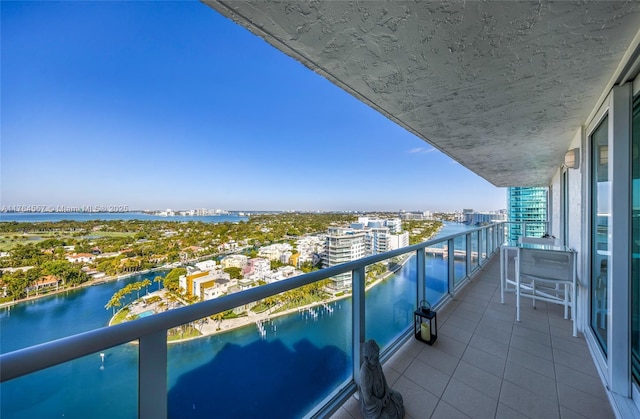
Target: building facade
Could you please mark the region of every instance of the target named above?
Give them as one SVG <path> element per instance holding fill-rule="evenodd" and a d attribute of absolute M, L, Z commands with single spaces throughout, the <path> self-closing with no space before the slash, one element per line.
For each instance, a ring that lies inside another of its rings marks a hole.
<path fill-rule="evenodd" d="M 366 255 L 365 231 L 348 228 L 336 227 L 329 228 L 325 243 L 325 253 L 323 263 L 324 268 L 334 266 L 361 258 Z M 351 273 L 347 272 L 331 278 L 330 289 L 336 292 L 347 289 L 351 286 Z"/>
<path fill-rule="evenodd" d="M 546 223 L 548 220 L 548 188 L 544 187 L 509 187 L 507 190 L 507 201 L 509 228 L 509 240 L 516 240 L 523 235 L 533 237 L 541 237 L 549 231 Z"/>

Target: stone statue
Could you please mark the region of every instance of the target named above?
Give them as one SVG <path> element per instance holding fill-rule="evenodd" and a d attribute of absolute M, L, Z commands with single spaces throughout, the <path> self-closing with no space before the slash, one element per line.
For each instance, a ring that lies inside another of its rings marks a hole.
<path fill-rule="evenodd" d="M 361 366 L 359 375 L 360 381 L 359 385 L 360 407 L 361 412 L 364 418 L 377 418 L 390 419 L 403 418 L 405 413 L 402 397 L 400 393 L 391 389 L 387 384 L 379 359 L 379 347 L 374 340 L 370 340 L 365 343 L 364 350 L 364 361 Z"/>

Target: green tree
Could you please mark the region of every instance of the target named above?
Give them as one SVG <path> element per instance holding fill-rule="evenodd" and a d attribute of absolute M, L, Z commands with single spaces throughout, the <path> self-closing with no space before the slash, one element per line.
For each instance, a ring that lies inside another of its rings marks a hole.
<path fill-rule="evenodd" d="M 273 270 L 283 266 L 286 266 L 286 264 L 281 262 L 280 260 L 271 260 L 270 263 L 270 268 Z"/>
<path fill-rule="evenodd" d="M 220 330 L 221 324 L 222 321 L 224 317 L 224 313 L 222 312 L 218 313 L 217 313 L 209 317 L 213 320 L 218 322 L 217 330 Z"/>
<path fill-rule="evenodd" d="M 23 298 L 27 295 L 27 288 L 30 284 L 29 279 L 25 273 L 21 270 L 3 275 L 3 280 L 7 285 L 7 292 L 8 296 L 15 300 Z"/>
<path fill-rule="evenodd" d="M 186 275 L 187 271 L 186 268 L 174 268 L 168 273 L 164 279 L 164 285 L 169 291 L 176 292 L 179 287 L 179 277 L 182 275 Z"/>
<path fill-rule="evenodd" d="M 148 304 L 152 304 L 154 305 L 153 309 L 154 313 L 158 313 L 157 312 L 158 303 L 162 301 L 162 299 L 160 296 L 156 295 L 153 296 L 148 298 L 146 301 Z"/>
<path fill-rule="evenodd" d="M 237 267 L 231 267 L 224 269 L 224 272 L 228 273 L 232 279 L 239 279 L 243 278 L 241 271 L 241 269 Z"/>
<path fill-rule="evenodd" d="M 115 308 L 123 306 L 122 305 L 122 300 L 126 294 L 122 291 L 124 290 L 120 290 L 115 293 L 107 303 L 105 306 L 105 310 L 106 309 L 112 308 L 112 313 L 115 314 Z"/>

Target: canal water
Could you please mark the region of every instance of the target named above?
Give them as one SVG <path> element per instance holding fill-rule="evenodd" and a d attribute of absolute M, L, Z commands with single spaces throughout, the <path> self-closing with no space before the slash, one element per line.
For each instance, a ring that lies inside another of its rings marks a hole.
<path fill-rule="evenodd" d="M 252 325 L 217 335 L 168 346 L 168 405 L 170 418 L 236 417 L 257 417 L 292 418 L 302 416 L 351 376 L 351 298 L 276 318 L 261 325 Z M 138 346 L 133 344 L 125 344 L 29 375 L 0 385 L 0 418 L 137 418 Z M 106 326 L 112 313 L 103 307 L 114 293 L 130 283 L 165 274 L 155 272 L 85 288 L 16 305 L 0 312 L 0 352 L 4 353 L 62 337 Z M 384 346 L 410 325 L 416 298 L 415 258 L 411 258 L 397 273 L 366 292 L 366 337 Z M 446 263 L 441 257 L 427 259 L 427 275 L 432 279 L 427 290 L 427 298 L 436 298 L 446 286 Z M 437 235 L 443 237 L 470 228 L 464 225 L 449 223 Z M 154 282 L 149 290 L 158 289 Z"/>

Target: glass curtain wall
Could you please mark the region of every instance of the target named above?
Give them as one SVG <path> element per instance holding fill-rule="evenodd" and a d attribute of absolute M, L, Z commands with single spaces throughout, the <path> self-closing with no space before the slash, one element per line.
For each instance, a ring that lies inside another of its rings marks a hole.
<path fill-rule="evenodd" d="M 608 312 L 607 291 L 608 271 L 610 264 L 609 240 L 611 232 L 609 220 L 611 216 L 610 206 L 611 198 L 611 184 L 609 176 L 608 158 L 609 154 L 608 117 L 607 115 L 591 134 L 591 186 L 592 190 L 591 207 L 591 316 L 590 323 L 595 335 L 606 355 L 607 351 L 607 320 Z"/>
<path fill-rule="evenodd" d="M 631 225 L 632 229 L 631 246 L 631 291 L 632 295 L 631 304 L 631 317 L 630 321 L 631 329 L 631 350 L 632 374 L 633 380 L 640 385 L 640 97 L 636 97 L 633 107 L 632 131 L 631 168 L 632 172 L 631 193 L 632 216 Z"/>
<path fill-rule="evenodd" d="M 537 237 L 542 237 L 547 231 L 547 227 L 545 223 L 547 220 L 547 195 L 548 189 L 544 187 L 511 187 L 507 189 L 508 201 L 508 221 L 510 221 L 510 229 L 509 240 L 516 241 L 522 236 Z"/>

